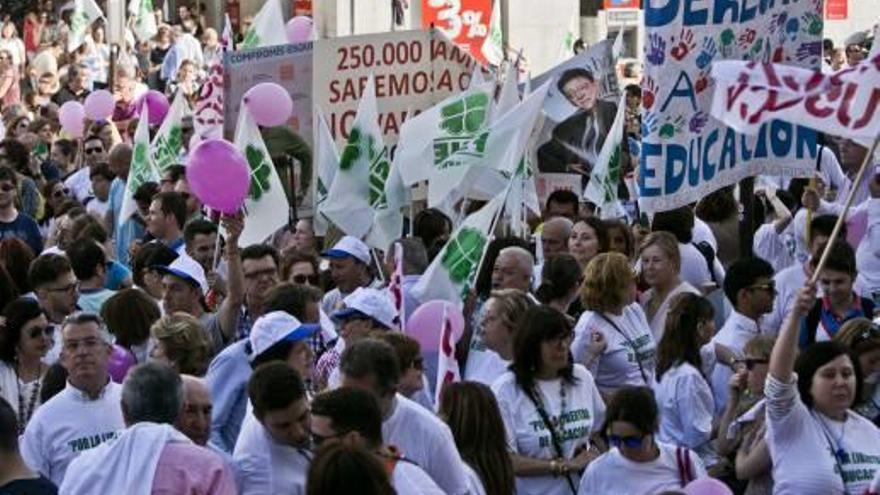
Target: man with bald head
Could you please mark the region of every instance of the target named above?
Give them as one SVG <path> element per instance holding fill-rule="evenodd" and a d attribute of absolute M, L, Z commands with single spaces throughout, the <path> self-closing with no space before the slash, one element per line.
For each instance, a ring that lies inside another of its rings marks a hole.
<path fill-rule="evenodd" d="M 110 169 L 116 176 L 111 185 L 109 196 L 109 205 L 106 219 L 106 223 L 109 227 L 114 241 L 114 248 L 117 261 L 129 267 L 129 246 L 134 240 L 142 238 L 145 233 L 145 227 L 142 219 L 136 214 L 126 220 L 120 226 L 118 220 L 121 210 L 132 157 L 132 146 L 125 143 L 117 143 L 110 151 L 108 158 Z"/>
<path fill-rule="evenodd" d="M 544 222 L 541 234 L 541 239 L 543 254 L 545 259 L 556 254 L 568 252 L 568 241 L 573 227 L 573 223 L 570 219 L 563 217 L 555 217 Z"/>

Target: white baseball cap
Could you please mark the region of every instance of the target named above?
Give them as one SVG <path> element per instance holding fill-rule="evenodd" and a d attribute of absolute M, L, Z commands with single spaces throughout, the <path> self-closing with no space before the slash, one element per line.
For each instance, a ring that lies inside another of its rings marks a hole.
<path fill-rule="evenodd" d="M 273 311 L 262 316 L 255 321 L 250 332 L 249 339 L 252 350 L 250 357 L 251 361 L 274 345 L 282 341 L 298 342 L 311 337 L 321 326 L 317 324 L 303 324 L 295 317 L 284 311 Z"/>
<path fill-rule="evenodd" d="M 323 251 L 321 256 L 338 259 L 348 257 L 353 257 L 368 265 L 370 264 L 371 258 L 369 248 L 364 242 L 352 236 L 344 236 L 330 249 Z"/>
<path fill-rule="evenodd" d="M 385 291 L 371 288 L 359 287 L 344 299 L 345 308 L 333 314 L 332 318 L 338 322 L 343 321 L 353 316 L 365 316 L 373 319 L 388 328 L 397 328 L 398 312 L 394 305 Z"/>
<path fill-rule="evenodd" d="M 180 278 L 197 285 L 204 296 L 208 290 L 208 283 L 205 275 L 204 270 L 200 264 L 188 255 L 182 254 L 177 257 L 170 265 L 154 265 L 151 268 L 164 274 L 169 274 Z"/>

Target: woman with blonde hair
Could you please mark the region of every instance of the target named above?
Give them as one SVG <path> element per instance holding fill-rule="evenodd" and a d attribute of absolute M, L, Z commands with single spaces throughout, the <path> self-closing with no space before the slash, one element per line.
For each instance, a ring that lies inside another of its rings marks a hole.
<path fill-rule="evenodd" d="M 639 296 L 639 302 L 645 313 L 650 325 L 653 336 L 659 342 L 662 338 L 671 302 L 677 295 L 684 293 L 700 295 L 699 291 L 690 284 L 682 280 L 680 276 L 681 260 L 678 243 L 673 235 L 664 231 L 656 231 L 647 235 L 642 242 L 640 249 L 641 275 L 651 288 Z"/>
<path fill-rule="evenodd" d="M 152 348 L 149 355 L 151 359 L 163 362 L 175 368 L 179 373 L 197 376 L 204 376 L 210 360 L 210 346 L 206 330 L 196 318 L 186 313 L 179 312 L 161 317 L 151 328 L 152 342 Z"/>
<path fill-rule="evenodd" d="M 484 309 L 482 323 L 484 333 L 483 338 L 486 347 L 498 354 L 505 364 L 505 368 L 513 358 L 514 351 L 513 344 L 519 323 L 529 308 L 533 307 L 537 304 L 528 293 L 515 289 L 503 289 L 492 291 Z M 486 384 L 491 386 L 491 382 L 498 378 L 499 374 Z"/>
<path fill-rule="evenodd" d="M 581 294 L 581 299 L 586 310 L 575 325 L 575 338 L 571 348 L 575 361 L 583 364 L 592 372 L 599 390 L 606 396 L 613 394 L 618 388 L 628 385 L 653 387 L 655 378 L 656 344 L 646 317 L 641 307 L 635 302 L 636 288 L 636 277 L 625 255 L 618 253 L 601 253 L 586 266 Z"/>

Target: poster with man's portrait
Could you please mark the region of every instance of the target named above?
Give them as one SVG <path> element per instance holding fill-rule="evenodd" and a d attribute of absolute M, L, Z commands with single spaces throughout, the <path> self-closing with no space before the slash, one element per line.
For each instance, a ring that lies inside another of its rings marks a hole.
<path fill-rule="evenodd" d="M 536 149 L 537 170 L 542 173 L 578 173 L 588 178 L 615 118 L 620 95 L 612 51 L 613 41 L 607 40 L 594 45 L 590 49 L 543 74 L 532 81 L 532 87 L 537 87 L 549 80 L 553 81 L 544 105 L 545 121 Z"/>

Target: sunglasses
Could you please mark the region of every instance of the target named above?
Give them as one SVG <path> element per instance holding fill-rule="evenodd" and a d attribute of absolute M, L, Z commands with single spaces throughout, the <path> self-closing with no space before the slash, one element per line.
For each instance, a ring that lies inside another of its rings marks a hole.
<path fill-rule="evenodd" d="M 311 275 L 297 274 L 292 276 L 292 279 L 294 283 L 303 285 L 307 284 L 312 285 L 318 285 L 318 275 Z"/>
<path fill-rule="evenodd" d="M 751 371 L 759 364 L 768 364 L 770 360 L 766 359 L 755 359 L 747 358 L 745 359 L 737 360 L 738 364 L 739 363 L 743 364 L 747 370 Z"/>
<path fill-rule="evenodd" d="M 101 147 L 93 147 L 89 148 L 85 148 L 83 152 L 87 155 L 103 153 L 104 151 L 105 150 Z"/>
<path fill-rule="evenodd" d="M 13 191 L 15 189 L 14 185 L 7 183 L 3 183 L 5 184 L 0 185 L 0 190 L 7 192 Z"/>
<path fill-rule="evenodd" d="M 35 339 L 43 335 L 50 337 L 54 334 L 54 326 L 48 325 L 44 327 L 35 327 L 29 330 L 28 334 L 31 339 Z"/>
<path fill-rule="evenodd" d="M 643 442 L 644 436 L 621 436 L 610 434 L 608 437 L 609 443 L 614 447 L 620 448 L 622 446 L 631 449 L 639 448 Z"/>
<path fill-rule="evenodd" d="M 52 197 L 56 197 L 54 198 L 65 196 L 63 197 L 69 196 L 71 192 L 69 188 L 65 187 L 65 188 L 55 190 L 52 194 Z"/>

